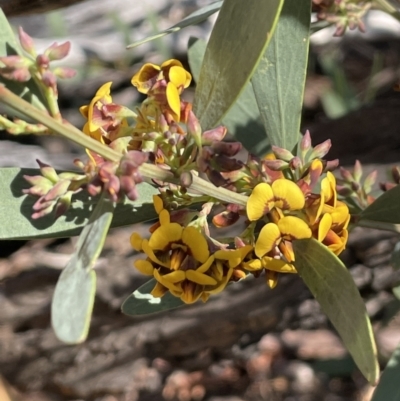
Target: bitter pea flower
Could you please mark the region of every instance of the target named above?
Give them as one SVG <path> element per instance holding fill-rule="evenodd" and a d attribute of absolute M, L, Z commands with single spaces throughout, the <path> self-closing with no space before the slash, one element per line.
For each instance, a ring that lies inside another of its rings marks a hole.
<path fill-rule="evenodd" d="M 174 59 L 163 62 L 160 66 L 150 63 L 146 63 L 133 77 L 131 81 L 134 86 L 137 87 L 138 91 L 147 95 L 155 100 L 163 109 L 166 108 L 173 119 L 178 122 L 180 121 L 181 111 L 181 104 L 180 95 L 184 89 L 190 85 L 191 79 L 191 74 L 183 68 L 182 63 Z"/>

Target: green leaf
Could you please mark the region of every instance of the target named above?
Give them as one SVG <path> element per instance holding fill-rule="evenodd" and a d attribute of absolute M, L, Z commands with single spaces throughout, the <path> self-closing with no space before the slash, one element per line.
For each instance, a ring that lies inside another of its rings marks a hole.
<path fill-rule="evenodd" d="M 127 46 L 128 50 L 129 49 L 136 47 L 142 44 L 165 36 L 169 34 L 177 32 L 186 27 L 197 24 L 205 20 L 220 9 L 223 1 L 216 1 L 190 14 L 178 23 L 167 29 L 156 34 L 135 42 Z"/>
<path fill-rule="evenodd" d="M 380 378 L 378 386 L 375 390 L 371 401 L 400 401 L 400 388 L 399 384 L 400 370 L 400 344 L 394 352 L 391 357 L 389 361 Z"/>
<path fill-rule="evenodd" d="M 247 2 L 242 0 L 225 0 L 220 12 L 208 43 L 201 69 L 194 101 L 194 110 L 204 131 L 218 124 L 236 101 L 251 77 L 272 36 L 283 4 L 283 0 L 252 0 L 251 5 Z"/>
<path fill-rule="evenodd" d="M 36 107 L 42 110 L 46 110 L 45 102 L 39 89 L 36 84 L 32 79 L 27 82 L 22 83 L 8 80 L 0 76 L 0 84 L 4 85 L 14 93 L 27 101 Z M 0 57 L 12 55 L 22 55 L 23 51 L 6 17 L 0 8 Z M 7 114 L 23 119 L 22 115 L 11 109 L 7 109 Z"/>
<path fill-rule="evenodd" d="M 294 264 L 300 275 L 338 332 L 357 366 L 369 382 L 374 385 L 378 379 L 379 369 L 377 360 L 376 347 L 372 330 L 365 306 L 357 288 L 348 270 L 340 260 L 323 245 L 314 239 L 307 239 L 294 241 L 295 260 Z"/>
<path fill-rule="evenodd" d="M 131 294 L 124 302 L 122 306 L 122 312 L 127 315 L 134 316 L 150 314 L 172 309 L 185 305 L 181 300 L 168 292 L 161 298 L 155 298 L 150 294 L 156 283 L 156 279 L 151 279 Z"/>
<path fill-rule="evenodd" d="M 91 316 L 94 302 L 96 286 L 96 277 L 93 267 L 102 249 L 109 228 L 111 223 L 114 210 L 114 204 L 103 196 L 99 201 L 88 223 L 83 229 L 76 246 L 76 249 L 69 262 L 61 274 L 57 283 L 53 297 L 51 309 L 51 315 L 52 325 L 56 335 L 61 341 L 71 344 L 75 344 L 80 343 L 86 339 L 89 329 Z"/>
<path fill-rule="evenodd" d="M 400 222 L 400 206 L 399 202 L 400 196 L 400 186 L 397 186 L 384 193 L 380 196 L 369 206 L 362 212 L 360 216 L 360 220 L 366 220 L 399 224 Z"/>
<path fill-rule="evenodd" d="M 228 133 L 232 135 L 246 147 L 251 153 L 262 156 L 267 153 L 269 145 L 265 133 L 251 83 L 247 83 L 243 91 L 220 123 L 227 127 Z M 196 82 L 198 81 L 201 65 L 203 60 L 207 45 L 205 40 L 191 38 L 189 42 L 188 58 L 191 71 Z"/>
<path fill-rule="evenodd" d="M 78 235 L 87 223 L 91 212 L 98 201 L 98 198 L 91 198 L 86 191 L 82 191 L 73 197 L 73 201 L 70 210 L 54 222 L 53 214 L 36 220 L 31 219 L 33 205 L 38 198 L 31 196 L 23 195 L 22 190 L 31 187 L 22 176 L 27 175 L 32 176 L 41 174 L 38 169 L 2 168 L 0 172 L 0 192 L 2 197 L 0 204 L 0 239 L 24 239 L 56 237 L 67 237 Z M 126 201 L 122 204 L 117 205 L 112 223 L 112 227 L 124 226 L 149 220 L 156 217 L 151 197 L 159 192 L 149 184 L 141 183 L 138 187 L 139 196 L 137 201 Z"/>
<path fill-rule="evenodd" d="M 269 139 L 271 144 L 292 150 L 298 141 L 299 137 L 304 88 L 308 60 L 309 38 L 311 14 L 311 1 L 285 0 L 276 30 L 270 44 L 265 52 L 253 77 L 252 82 L 260 113 Z"/>

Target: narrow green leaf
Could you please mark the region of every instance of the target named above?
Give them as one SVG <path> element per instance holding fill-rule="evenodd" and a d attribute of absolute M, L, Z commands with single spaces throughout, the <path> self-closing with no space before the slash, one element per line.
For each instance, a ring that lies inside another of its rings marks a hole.
<path fill-rule="evenodd" d="M 268 139 L 266 138 L 265 131 L 263 126 L 251 83 L 248 82 L 239 97 L 222 120 L 221 123 L 227 127 L 228 133 L 232 135 L 239 141 L 252 153 L 260 156 L 265 155 L 268 150 Z M 199 77 L 201 66 L 203 60 L 207 45 L 205 40 L 191 38 L 189 42 L 188 58 L 191 71 L 196 82 L 197 82 Z"/>
<path fill-rule="evenodd" d="M 294 241 L 295 260 L 294 264 L 300 275 L 338 332 L 357 366 L 369 382 L 374 385 L 379 377 L 379 366 L 377 360 L 377 351 L 371 326 L 364 303 L 354 282 L 348 270 L 340 260 L 323 245 L 314 239 L 307 239 Z"/>
<path fill-rule="evenodd" d="M 285 0 L 281 15 L 271 42 L 263 56 L 256 70 L 252 79 L 253 88 L 264 125 L 271 144 L 292 150 L 298 141 L 299 137 L 304 88 L 308 60 L 309 38 L 311 14 L 311 1 Z"/>
<path fill-rule="evenodd" d="M 36 107 L 42 110 L 45 110 L 45 102 L 40 91 L 34 81 L 32 80 L 22 83 L 8 80 L 0 76 L 0 84 L 4 85 L 14 93 L 27 101 Z M 6 17 L 0 8 L 0 57 L 12 55 L 22 55 L 23 51 Z M 24 117 L 15 111 L 10 109 L 6 109 L 8 114 L 17 117 L 22 118 Z"/>
<path fill-rule="evenodd" d="M 167 29 L 156 34 L 135 42 L 127 46 L 128 50 L 129 49 L 136 47 L 142 44 L 165 36 L 169 34 L 177 32 L 186 27 L 197 24 L 205 20 L 220 9 L 223 1 L 216 1 L 192 13 L 183 19 L 178 23 Z"/>
<path fill-rule="evenodd" d="M 369 206 L 361 213 L 360 218 L 362 220 L 367 220 L 397 224 L 400 224 L 400 206 L 399 202 L 400 196 L 400 186 L 397 186 L 392 189 L 384 193 L 380 196 Z"/>
<path fill-rule="evenodd" d="M 53 297 L 51 309 L 51 315 L 52 325 L 56 335 L 61 341 L 71 344 L 75 344 L 80 343 L 86 339 L 89 329 L 91 316 L 94 302 L 96 286 L 96 277 L 93 267 L 101 251 L 109 228 L 111 223 L 115 205 L 103 196 L 99 201 L 88 223 L 83 229 L 76 246 L 76 249 L 69 262 L 61 274 L 57 283 Z"/>
<path fill-rule="evenodd" d="M 210 129 L 219 123 L 242 92 L 253 73 L 272 36 L 283 4 L 283 0 L 252 0 L 251 3 L 241 0 L 224 0 L 222 7 L 208 43 L 201 69 L 194 101 L 194 110 L 204 130 Z"/>
<path fill-rule="evenodd" d="M 36 220 L 31 219 L 33 204 L 37 201 L 36 197 L 24 195 L 22 191 L 30 186 L 22 176 L 27 175 L 32 176 L 41 174 L 38 169 L 0 168 L 0 191 L 1 195 L 0 210 L 0 239 L 26 239 L 56 237 L 66 237 L 78 235 L 87 223 L 91 212 L 99 199 L 90 197 L 84 190 L 74 196 L 70 210 L 54 222 L 53 214 Z M 159 192 L 149 184 L 141 183 L 138 187 L 139 196 L 137 201 L 126 201 L 122 204 L 117 205 L 112 223 L 112 227 L 124 226 L 149 220 L 156 217 L 151 197 Z"/>
<path fill-rule="evenodd" d="M 371 401 L 400 401 L 400 388 L 399 384 L 400 370 L 400 344 L 396 349 L 392 355 L 381 376 L 377 387 L 375 390 Z"/>
<path fill-rule="evenodd" d="M 156 279 L 151 279 L 131 294 L 124 302 L 122 306 L 122 312 L 127 315 L 134 316 L 150 314 L 172 309 L 185 305 L 181 300 L 168 292 L 161 298 L 155 298 L 150 294 L 156 283 Z"/>

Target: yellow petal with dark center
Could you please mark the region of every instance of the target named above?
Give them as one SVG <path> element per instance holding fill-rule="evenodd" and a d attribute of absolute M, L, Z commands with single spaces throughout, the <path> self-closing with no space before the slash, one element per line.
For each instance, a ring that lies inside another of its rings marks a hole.
<path fill-rule="evenodd" d="M 284 238 L 293 240 L 294 239 L 299 239 L 310 238 L 312 234 L 310 227 L 308 226 L 306 222 L 299 218 L 294 216 L 286 216 L 279 220 L 277 224 L 281 234 Z"/>
<path fill-rule="evenodd" d="M 272 189 L 270 185 L 266 183 L 259 183 L 253 190 L 248 200 L 246 208 L 248 218 L 250 221 L 254 221 L 258 220 L 268 212 L 274 205 L 274 195 Z"/>
<path fill-rule="evenodd" d="M 201 263 L 205 263 L 209 257 L 209 253 L 208 246 L 207 242 L 205 238 L 195 227 L 189 226 L 190 227 L 185 227 L 182 233 L 182 242 L 189 247 L 191 254 L 195 259 Z"/>
<path fill-rule="evenodd" d="M 149 241 L 145 239 L 142 242 L 142 250 L 148 257 L 151 260 L 155 263 L 161 266 L 163 266 L 169 268 L 170 268 L 169 264 L 162 261 L 156 256 L 153 250 L 149 245 Z"/>
<path fill-rule="evenodd" d="M 280 273 L 297 273 L 297 271 L 293 265 L 289 263 L 280 259 L 276 259 L 267 256 L 262 258 L 262 262 L 264 266 L 265 269 Z"/>
<path fill-rule="evenodd" d="M 195 270 L 187 270 L 186 273 L 186 277 L 188 280 L 200 285 L 213 285 L 217 284 L 217 281 L 213 278 L 205 274 L 199 272 Z"/>
<path fill-rule="evenodd" d="M 132 77 L 131 84 L 137 88 L 139 92 L 146 94 L 152 86 L 152 81 L 159 73 L 161 69 L 159 66 L 149 63 L 147 63 L 142 66 L 142 68 Z"/>
<path fill-rule="evenodd" d="M 154 250 L 165 250 L 170 243 L 180 241 L 182 237 L 183 227 L 176 223 L 170 223 L 168 224 L 162 225 L 154 231 L 149 240 L 149 246 Z"/>
<path fill-rule="evenodd" d="M 131 236 L 130 238 L 130 242 L 133 249 L 139 252 L 142 251 L 142 243 L 143 239 L 138 233 L 134 232 Z"/>
<path fill-rule="evenodd" d="M 172 83 L 170 81 L 167 85 L 166 94 L 168 104 L 170 108 L 173 113 L 173 116 L 176 121 L 180 121 L 180 96 L 177 87 Z"/>
<path fill-rule="evenodd" d="M 227 273 L 223 278 L 223 280 L 218 282 L 217 286 L 211 289 L 206 289 L 207 293 L 210 294 L 215 294 L 219 293 L 223 290 L 224 290 L 232 275 L 233 271 L 233 269 L 229 269 L 227 272 Z"/>
<path fill-rule="evenodd" d="M 273 223 L 267 223 L 261 230 L 257 239 L 255 247 L 255 254 L 260 258 L 275 248 L 281 237 L 281 233 L 278 226 Z"/>
<path fill-rule="evenodd" d="M 153 276 L 154 268 L 154 266 L 147 260 L 136 260 L 134 263 L 134 265 L 139 272 L 145 275 L 148 275 Z"/>
<path fill-rule="evenodd" d="M 272 189 L 275 199 L 275 206 L 281 209 L 286 210 L 298 210 L 303 208 L 305 203 L 305 198 L 303 193 L 296 183 L 292 181 L 285 179 L 278 179 L 272 183 Z"/>
<path fill-rule="evenodd" d="M 160 213 L 164 208 L 163 204 L 163 200 L 162 200 L 161 196 L 157 195 L 153 195 L 153 203 L 155 210 L 157 214 L 161 214 Z"/>

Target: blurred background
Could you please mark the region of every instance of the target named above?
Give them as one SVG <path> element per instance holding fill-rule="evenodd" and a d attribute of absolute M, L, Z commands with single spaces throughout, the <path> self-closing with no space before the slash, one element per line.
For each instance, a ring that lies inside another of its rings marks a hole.
<path fill-rule="evenodd" d="M 50 303 L 55 284 L 73 249 L 75 240 L 0 241 L 0 401 L 201 401 L 370 401 L 372 389 L 361 376 L 317 303 L 298 277 L 283 277 L 276 289 L 268 289 L 263 280 L 249 279 L 234 285 L 208 302 L 141 318 L 131 318 L 120 314 L 122 300 L 147 280 L 132 267 L 135 255 L 128 241 L 133 228 L 145 236 L 148 226 L 112 229 L 96 267 L 98 283 L 94 315 L 88 340 L 81 345 L 67 346 L 56 339 L 50 327 Z M 144 61 L 159 63 L 173 56 L 187 66 L 187 44 L 190 37 L 208 39 L 216 14 L 205 22 L 128 51 L 126 45 L 171 26 L 195 10 L 212 2 L 208 0 L 89 0 L 51 11 L 45 10 L 73 2 L 0 0 L 14 27 L 22 26 L 34 39 L 39 50 L 55 42 L 72 41 L 71 54 L 62 62 L 78 71 L 74 80 L 60 82 L 60 103 L 64 117 L 79 128 L 84 124 L 77 108 L 89 102 L 103 82 L 113 81 L 112 91 L 115 102 L 131 107 L 142 100 L 129 82 Z M 303 129 L 309 129 L 314 143 L 330 138 L 334 144 L 328 159 L 339 158 L 342 165 L 349 166 L 358 158 L 368 169 L 377 168 L 383 181 L 387 167 L 400 161 L 400 140 L 399 125 L 400 93 L 393 89 L 400 81 L 400 23 L 381 13 L 372 11 L 366 18 L 367 33 L 350 32 L 343 38 L 332 38 L 334 29 L 327 28 L 313 35 L 304 103 Z M 400 303 L 391 290 L 400 283 L 400 272 L 392 267 L 390 257 L 399 237 L 393 234 L 357 228 L 352 232 L 347 249 L 342 256 L 363 296 L 376 333 L 382 367 L 400 340 Z M 81 150 L 57 137 L 12 136 L 0 132 L 0 166 L 36 167 L 36 158 L 61 169 L 71 168 L 73 159 L 85 156 Z M 184 96 L 191 100 L 195 87 L 193 83 Z"/>

